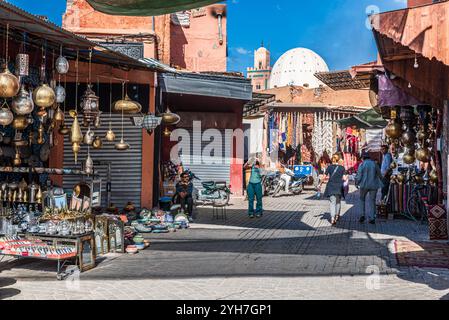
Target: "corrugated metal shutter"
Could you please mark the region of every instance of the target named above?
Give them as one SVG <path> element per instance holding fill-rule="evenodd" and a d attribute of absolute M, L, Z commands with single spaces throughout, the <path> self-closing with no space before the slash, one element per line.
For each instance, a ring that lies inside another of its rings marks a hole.
<path fill-rule="evenodd" d="M 111 161 L 111 181 L 112 185 L 111 196 L 111 200 L 118 208 L 122 208 L 126 205 L 128 201 L 132 201 L 138 209 L 141 205 L 141 198 L 142 144 L 142 130 L 134 126 L 129 117 L 124 117 L 124 140 L 132 147 L 126 151 L 117 151 L 114 147 L 115 143 L 107 142 L 104 137 L 109 127 L 109 114 L 104 113 L 101 118 L 103 123 L 100 128 L 94 130 L 96 135 L 101 136 L 103 143 L 103 148 L 99 150 L 90 149 L 92 159 L 95 161 Z M 69 168 L 80 167 L 82 162 L 87 158 L 87 146 L 83 144 L 78 157 L 78 167 L 75 163 L 70 143 L 66 137 L 64 144 L 64 167 Z M 96 166 L 95 168 L 100 174 L 102 181 L 102 206 L 107 206 L 106 199 L 107 166 Z M 121 115 L 112 114 L 112 127 L 117 137 L 116 142 L 121 138 Z M 79 177 L 64 176 L 64 188 L 72 188 L 79 181 Z M 70 116 L 66 115 L 67 125 L 70 126 L 73 120 Z M 83 134 L 87 129 L 82 127 Z"/>
<path fill-rule="evenodd" d="M 201 182 L 210 181 L 225 181 L 229 186 L 230 182 L 230 174 L 231 158 L 229 157 L 231 149 L 231 139 L 232 133 L 225 139 L 225 130 L 219 130 L 223 140 L 221 144 L 218 142 L 202 141 L 202 138 L 193 134 L 192 129 L 188 129 L 191 138 L 190 155 L 181 154 L 181 160 L 185 169 L 190 169 L 201 181 L 194 180 L 194 184 L 197 188 L 201 186 Z M 222 151 L 220 160 L 214 159 L 215 163 L 212 164 L 211 156 L 209 155 L 203 154 L 204 150 L 207 146 L 211 147 L 212 146 L 219 150 L 220 146 Z"/>

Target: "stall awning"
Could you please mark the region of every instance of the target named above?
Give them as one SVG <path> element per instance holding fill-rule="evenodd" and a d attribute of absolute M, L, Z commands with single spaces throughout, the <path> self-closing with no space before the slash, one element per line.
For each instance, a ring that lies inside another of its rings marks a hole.
<path fill-rule="evenodd" d="M 115 67 L 148 70 L 163 72 L 176 72 L 176 70 L 153 59 L 144 59 L 139 61 L 119 52 L 107 48 L 98 43 L 89 40 L 66 30 L 50 22 L 46 21 L 11 4 L 0 0 L 0 30 L 1 34 L 5 34 L 6 23 L 10 25 L 10 38 L 20 43 L 22 42 L 26 33 L 26 41 L 28 46 L 45 47 L 49 53 L 53 50 L 58 52 L 61 45 L 63 46 L 64 54 L 68 59 L 74 59 L 78 49 L 81 61 L 87 61 L 89 56 L 89 49 L 93 48 L 93 54 L 92 59 L 93 63 L 104 64 L 110 65 Z"/>
<path fill-rule="evenodd" d="M 221 0 L 125 0 L 127 1 L 119 0 L 86 0 L 95 10 L 112 15 L 135 16 L 155 16 L 177 12 L 201 7 L 219 2 Z"/>
<path fill-rule="evenodd" d="M 382 62 L 386 70 L 395 75 L 394 84 L 401 87 L 405 91 L 424 103 L 433 104 L 437 107 L 442 107 L 443 101 L 449 99 L 449 1 L 444 1 L 439 3 L 383 13 L 371 16 L 371 22 Z M 418 67 L 414 67 L 416 58 Z"/>
<path fill-rule="evenodd" d="M 161 90 L 165 93 L 194 95 L 201 96 L 216 97 L 248 101 L 252 100 L 252 86 L 249 79 L 238 77 L 223 76 L 182 72 L 177 74 L 171 74 L 167 73 L 159 75 L 158 79 Z"/>
<path fill-rule="evenodd" d="M 369 129 L 382 128 L 386 127 L 387 123 L 382 117 L 382 116 L 373 109 L 369 110 L 361 113 L 348 118 L 343 119 L 336 121 L 343 127 L 350 127 L 355 126 L 361 129 Z"/>

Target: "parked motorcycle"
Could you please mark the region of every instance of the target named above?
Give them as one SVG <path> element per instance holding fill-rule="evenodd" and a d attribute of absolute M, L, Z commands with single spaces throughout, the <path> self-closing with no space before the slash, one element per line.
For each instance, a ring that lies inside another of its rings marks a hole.
<path fill-rule="evenodd" d="M 307 179 L 307 176 L 296 176 L 294 172 L 291 170 L 287 168 L 285 168 L 285 173 L 282 174 L 278 180 L 273 193 L 272 196 L 274 197 L 278 197 L 283 189 L 284 190 L 285 190 L 286 182 L 290 177 L 289 194 L 291 194 L 298 195 L 302 193 L 304 189 L 304 185 Z"/>
<path fill-rule="evenodd" d="M 269 196 L 273 194 L 280 178 L 281 174 L 277 171 L 275 172 L 264 172 L 262 176 L 262 180 L 263 194 L 265 196 Z"/>
<path fill-rule="evenodd" d="M 221 182 L 207 181 L 201 183 L 203 188 L 204 189 L 198 190 L 195 186 L 193 189 L 193 193 L 192 195 L 195 206 L 203 206 L 207 205 L 216 206 L 225 206 L 229 203 L 230 199 L 231 191 L 228 187 L 226 182 Z M 189 176 L 191 182 L 197 180 L 202 181 L 194 173 L 189 170 L 185 171 Z"/>

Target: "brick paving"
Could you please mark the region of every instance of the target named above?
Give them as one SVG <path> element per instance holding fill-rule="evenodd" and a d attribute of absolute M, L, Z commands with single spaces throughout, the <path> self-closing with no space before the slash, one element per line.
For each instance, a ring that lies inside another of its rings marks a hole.
<path fill-rule="evenodd" d="M 265 214 L 263 218 L 251 220 L 245 214 L 246 203 L 241 199 L 234 199 L 227 213 L 227 220 L 213 219 L 211 209 L 203 208 L 198 210 L 195 224 L 191 229 L 163 235 L 148 235 L 152 242 L 150 248 L 134 256 L 111 254 L 94 269 L 81 275 L 79 281 L 72 278 L 65 281 L 56 281 L 54 271 L 55 265 L 48 262 L 24 260 L 0 262 L 0 299 L 54 299 L 58 300 L 99 299 L 166 299 L 170 300 L 197 299 L 362 299 L 449 299 L 449 270 L 398 267 L 389 247 L 393 239 L 426 240 L 427 226 L 404 220 L 385 221 L 379 220 L 375 226 L 358 223 L 357 193 L 352 193 L 343 207 L 344 215 L 336 228 L 329 224 L 328 204 L 327 200 L 313 200 L 310 191 L 300 196 L 265 200 Z"/>

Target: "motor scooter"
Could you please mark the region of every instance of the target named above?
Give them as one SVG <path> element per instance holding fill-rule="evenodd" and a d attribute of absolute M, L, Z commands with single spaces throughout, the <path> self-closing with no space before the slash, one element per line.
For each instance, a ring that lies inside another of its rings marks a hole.
<path fill-rule="evenodd" d="M 226 182 L 214 181 L 206 181 L 201 183 L 202 189 L 193 188 L 193 193 L 192 195 L 195 206 L 206 206 L 208 205 L 218 207 L 222 207 L 228 205 L 232 193 L 228 186 Z M 189 175 L 190 183 L 194 180 L 202 180 L 189 170 L 187 170 L 183 173 L 187 173 Z"/>
<path fill-rule="evenodd" d="M 304 189 L 304 184 L 307 179 L 307 176 L 296 176 L 294 172 L 288 168 L 285 168 L 285 173 L 282 174 L 278 180 L 273 193 L 272 196 L 274 197 L 278 197 L 283 189 L 284 191 L 286 186 L 286 182 L 290 180 L 289 185 L 289 194 L 298 195 L 302 193 Z"/>

